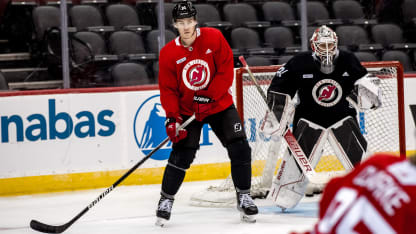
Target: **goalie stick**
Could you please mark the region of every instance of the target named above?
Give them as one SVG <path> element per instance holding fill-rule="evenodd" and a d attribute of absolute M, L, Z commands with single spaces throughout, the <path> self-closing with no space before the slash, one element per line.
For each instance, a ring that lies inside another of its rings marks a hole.
<path fill-rule="evenodd" d="M 167 137 L 147 155 L 141 160 L 137 163 L 114 183 L 109 187 L 102 193 L 93 201 L 79 213 L 69 221 L 67 223 L 60 225 L 51 225 L 40 222 L 36 220 L 31 220 L 30 225 L 31 228 L 37 231 L 47 233 L 62 233 L 94 206 L 103 198 L 108 194 L 135 170 L 154 154 L 156 152 L 169 141 L 169 137 Z M 195 119 L 195 115 L 193 115 L 183 123 L 178 129 L 183 129 L 188 125 Z"/>
<path fill-rule="evenodd" d="M 283 136 L 286 142 L 291 153 L 295 159 L 297 163 L 308 180 L 313 183 L 320 184 L 327 182 L 328 178 L 324 175 L 317 174 L 312 166 L 309 161 L 306 155 L 301 148 L 298 142 L 294 136 L 290 129 L 287 129 Z M 262 97 L 267 104 L 267 97 L 255 78 L 243 56 L 239 56 L 239 59 L 247 71 L 257 90 Z M 269 111 L 274 114 L 271 110 Z"/>

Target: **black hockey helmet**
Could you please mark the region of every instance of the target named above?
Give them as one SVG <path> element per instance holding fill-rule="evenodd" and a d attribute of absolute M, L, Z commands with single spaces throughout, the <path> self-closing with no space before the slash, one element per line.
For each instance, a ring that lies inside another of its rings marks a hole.
<path fill-rule="evenodd" d="M 196 9 L 192 4 L 190 1 L 184 1 L 176 4 L 174 8 L 173 7 L 172 16 L 175 23 L 177 19 L 195 17 L 197 13 Z"/>

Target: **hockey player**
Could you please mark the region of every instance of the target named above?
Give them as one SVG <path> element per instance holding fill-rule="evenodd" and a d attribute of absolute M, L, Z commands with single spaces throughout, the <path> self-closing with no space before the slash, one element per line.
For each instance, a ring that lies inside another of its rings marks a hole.
<path fill-rule="evenodd" d="M 380 93 L 377 83 L 378 78 L 370 77 L 366 70 L 352 53 L 337 49 L 337 36 L 333 30 L 325 26 L 317 28 L 310 40 L 312 51 L 303 52 L 296 55 L 277 71 L 268 90 L 267 100 L 269 108 L 274 115 L 267 114 L 264 120 L 263 130 L 265 134 L 281 136 L 287 127 L 289 119 L 289 101 L 297 94 L 299 102 L 295 109 L 293 121 L 293 132 L 304 152 L 308 156 L 312 166 L 316 166 L 321 156 L 323 146 L 327 138 L 344 168 L 348 170 L 361 161 L 367 149 L 367 143 L 360 131 L 356 118 L 356 111 L 347 100 L 348 99 L 357 107 L 365 109 L 376 108 L 381 105 L 379 97 Z M 269 195 L 276 203 L 280 207 L 284 209 L 294 207 L 303 196 L 308 182 L 296 163 L 295 159 L 286 152 L 276 178 L 273 183 Z"/>
<path fill-rule="evenodd" d="M 242 221 L 255 222 L 254 216 L 259 212 L 250 195 L 251 179 L 251 151 L 241 121 L 234 105 L 230 91 L 233 80 L 233 57 L 231 49 L 220 31 L 213 28 L 198 28 L 196 18 L 197 12 L 191 2 L 180 2 L 174 8 L 172 13 L 175 27 L 179 33 L 179 37 L 171 41 L 163 47 L 160 53 L 159 68 L 159 83 L 161 103 L 166 112 L 166 128 L 167 134 L 173 143 L 171 154 L 165 169 L 162 183 L 161 196 L 156 213 L 157 217 L 156 225 L 163 226 L 170 217 L 175 195 L 178 191 L 199 147 L 200 135 L 203 124 L 208 123 L 227 151 L 231 162 L 231 170 L 233 182 L 237 193 L 237 208 L 241 213 Z M 178 130 L 178 126 L 185 120 L 190 117 L 194 112 L 197 118 L 184 130 Z"/>
<path fill-rule="evenodd" d="M 386 234 L 407 234 L 414 233 L 414 224 L 416 220 L 416 155 L 412 156 L 407 159 L 385 154 L 379 154 L 371 157 L 359 165 L 351 172 L 345 176 L 332 179 L 327 185 L 321 198 L 319 212 L 319 220 L 314 227 L 312 232 L 305 232 L 305 234 L 354 233 L 359 234 L 381 233 Z"/>

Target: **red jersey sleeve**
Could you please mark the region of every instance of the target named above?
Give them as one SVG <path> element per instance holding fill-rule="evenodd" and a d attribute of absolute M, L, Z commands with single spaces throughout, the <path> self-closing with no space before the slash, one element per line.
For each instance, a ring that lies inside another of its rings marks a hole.
<path fill-rule="evenodd" d="M 217 101 L 227 93 L 231 86 L 233 82 L 233 71 L 234 67 L 233 56 L 232 51 L 228 43 L 222 34 L 219 30 L 215 30 L 217 37 L 218 45 L 217 49 L 213 52 L 214 54 L 214 61 L 216 69 L 215 75 L 210 83 L 207 90 L 198 92 L 198 95 L 204 95 L 209 97 Z"/>
<path fill-rule="evenodd" d="M 179 86 L 175 68 L 174 65 L 174 63 L 170 62 L 169 54 L 164 47 L 160 52 L 159 61 L 159 81 L 160 97 L 161 103 L 166 112 L 166 117 L 177 117 L 180 115 L 179 108 Z"/>

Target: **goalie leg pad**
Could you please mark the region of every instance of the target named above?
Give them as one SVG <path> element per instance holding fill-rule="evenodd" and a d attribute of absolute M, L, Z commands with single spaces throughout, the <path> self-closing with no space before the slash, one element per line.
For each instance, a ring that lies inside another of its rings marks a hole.
<path fill-rule="evenodd" d="M 317 143 L 318 143 L 323 139 L 321 139 L 324 132 L 325 132 L 325 128 L 322 127 L 312 122 L 302 118 L 298 121 L 298 123 L 294 129 L 294 133 L 293 133 L 301 147 L 304 152 L 308 157 L 310 160 L 311 153 L 316 149 Z"/>
<path fill-rule="evenodd" d="M 299 169 L 297 164 L 292 155 L 286 150 L 285 154 L 280 165 L 276 178 L 273 181 L 272 186 L 269 193 L 268 198 L 274 201 L 277 206 L 283 209 L 292 208 L 296 206 L 302 198 L 306 188 L 308 182 Z"/>
<path fill-rule="evenodd" d="M 284 209 L 288 208 L 292 208 L 296 206 L 302 198 L 305 192 L 308 181 L 302 172 L 293 156 L 290 155 L 288 151 L 286 151 L 271 189 L 268 197 L 275 201 L 276 205 Z M 319 160 L 326 134 L 325 128 L 303 119 L 300 119 L 295 132 L 299 144 L 309 158 L 309 160 L 314 159 L 311 163 L 314 168 Z"/>
<path fill-rule="evenodd" d="M 330 127 L 329 134 L 329 141 L 335 151 L 338 158 L 341 162 L 346 170 L 352 169 L 354 165 L 360 162 L 365 155 L 367 150 L 367 142 L 361 133 L 357 122 L 350 116 L 343 119 Z"/>

